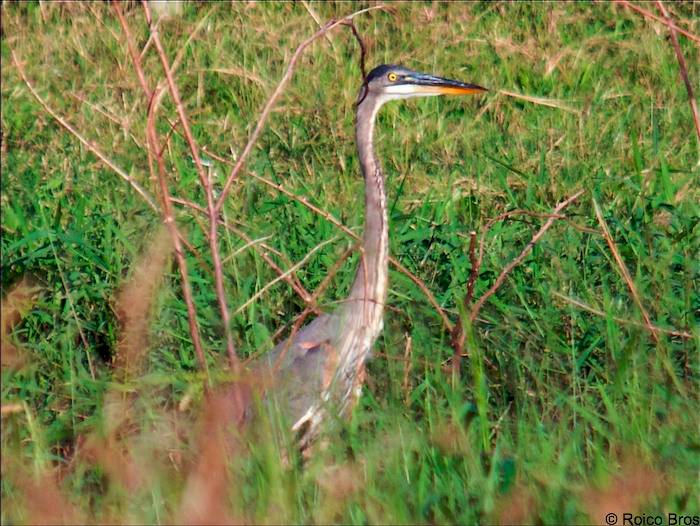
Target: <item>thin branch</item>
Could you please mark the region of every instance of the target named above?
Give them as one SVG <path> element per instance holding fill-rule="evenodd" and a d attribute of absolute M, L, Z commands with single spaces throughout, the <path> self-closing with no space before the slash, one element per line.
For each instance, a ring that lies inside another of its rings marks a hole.
<path fill-rule="evenodd" d="M 476 231 L 470 232 L 469 256 L 471 268 L 470 274 L 467 285 L 467 292 L 464 301 L 465 308 L 470 305 L 473 297 L 475 283 L 478 276 L 479 269 L 475 252 L 476 238 Z"/>
<path fill-rule="evenodd" d="M 202 164 L 197 143 L 191 131 L 190 124 L 181 99 L 177 85 L 174 79 L 170 64 L 160 40 L 157 25 L 151 24 L 150 31 L 167 80 L 169 91 L 177 110 L 184 133 L 197 169 L 200 180 L 205 192 L 209 217 L 209 240 L 211 255 L 214 266 L 216 293 L 225 334 L 228 357 L 232 370 L 237 371 L 240 365 L 240 361 L 236 355 L 230 323 L 230 314 L 227 305 L 222 265 L 218 242 L 218 224 L 217 220 L 218 212 L 213 192 L 213 185 Z M 145 0 L 142 3 L 147 19 L 151 20 L 149 4 Z"/>
<path fill-rule="evenodd" d="M 477 271 L 478 272 L 482 264 L 485 250 L 485 244 L 487 239 L 486 235 L 495 223 L 514 216 L 523 215 L 540 218 L 563 220 L 575 228 L 588 233 L 600 233 L 596 230 L 588 229 L 584 227 L 580 227 L 567 220 L 566 216 L 559 214 L 544 214 L 521 209 L 517 209 L 502 213 L 488 220 L 481 232 L 481 239 L 479 245 L 479 250 L 476 267 Z"/>
<path fill-rule="evenodd" d="M 113 161 L 103 153 L 99 149 L 94 141 L 90 141 L 86 138 L 66 120 L 50 107 L 42 97 L 38 93 L 27 77 L 24 70 L 13 49 L 10 49 L 12 60 L 25 84 L 32 95 L 44 109 L 48 113 L 62 126 L 70 133 L 80 141 L 83 145 L 123 179 L 143 198 L 151 209 L 157 211 L 158 208 L 153 199 L 139 184 L 136 180 L 128 174 Z"/>
<path fill-rule="evenodd" d="M 676 30 L 666 9 L 661 0 L 657 0 L 657 6 L 662 13 L 669 29 L 671 39 L 679 64 L 680 74 L 685 84 L 692 113 L 696 132 L 699 142 L 700 140 L 700 118 L 698 114 L 697 102 L 694 95 L 692 86 L 688 76 L 687 66 L 678 41 Z"/>
<path fill-rule="evenodd" d="M 360 47 L 360 68 L 362 76 L 363 88 L 362 97 L 356 102 L 356 106 L 358 106 L 362 103 L 369 92 L 367 76 L 365 64 L 366 64 L 366 58 L 367 50 L 364 41 L 361 37 L 353 21 L 349 20 L 343 24 L 349 26 Z"/>
<path fill-rule="evenodd" d="M 700 43 L 700 38 L 692 33 L 676 25 L 669 21 L 667 21 L 660 17 L 626 0 L 613 0 L 618 4 L 638 12 L 644 16 L 644 17 L 652 19 L 662 23 L 684 35 L 694 41 Z"/>
<path fill-rule="evenodd" d="M 454 378 L 458 378 L 460 373 L 461 359 L 464 352 L 464 344 L 466 336 L 463 324 L 463 316 L 460 315 L 454 328 L 451 333 L 452 346 L 454 350 L 452 362 L 452 370 Z M 480 264 L 476 256 L 476 238 L 477 236 L 475 231 L 470 231 L 469 256 L 471 268 L 467 284 L 467 291 L 464 298 L 463 303 L 465 311 L 469 308 L 472 300 L 476 280 L 478 276 Z"/>
<path fill-rule="evenodd" d="M 645 324 L 650 332 L 654 341 L 658 343 L 658 336 L 655 327 L 652 323 L 649 315 L 643 305 L 635 285 L 629 272 L 620 254 L 616 244 L 611 235 L 606 222 L 603 216 L 599 206 L 595 198 L 591 198 L 593 203 L 596 216 L 602 231 L 602 233 L 609 247 L 618 266 L 620 272 L 629 289 L 631 294 L 641 313 Z"/>
<path fill-rule="evenodd" d="M 334 225 L 353 239 L 357 241 L 360 237 L 331 214 L 311 203 L 306 197 L 297 195 L 283 187 L 283 186 L 257 174 L 252 171 L 247 171 L 248 175 L 294 200 L 298 202 Z M 389 255 L 389 262 L 400 272 L 405 275 L 418 286 L 440 317 L 446 330 L 450 332 L 453 328 L 453 324 L 450 320 L 445 311 L 439 304 L 434 296 L 425 283 L 407 269 L 397 260 L 393 257 Z M 221 162 L 231 165 L 231 161 L 217 155 L 207 150 L 208 155 Z"/>
<path fill-rule="evenodd" d="M 219 224 L 239 237 L 256 251 L 271 268 L 288 283 L 297 294 L 301 297 L 304 302 L 308 303 L 311 295 L 299 282 L 293 272 L 283 271 L 269 256 L 265 251 L 270 251 L 278 255 L 280 253 L 273 248 L 263 243 L 256 242 L 241 230 L 226 222 L 223 218 L 218 218 Z M 202 207 L 190 201 L 179 198 L 171 197 L 172 202 L 186 206 L 206 216 L 208 212 Z"/>
<path fill-rule="evenodd" d="M 390 256 L 389 261 L 396 269 L 410 279 L 414 284 L 418 286 L 441 319 L 444 327 L 449 333 L 453 328 L 453 324 L 450 320 L 445 311 L 439 304 L 433 294 L 424 282 L 405 267 L 397 260 Z"/>
<path fill-rule="evenodd" d="M 282 93 L 291 78 L 299 59 L 307 47 L 318 38 L 325 35 L 329 31 L 351 20 L 358 15 L 377 9 L 383 9 L 384 5 L 378 5 L 360 10 L 338 20 L 330 20 L 319 30 L 299 45 L 292 56 L 285 72 L 282 78 L 266 103 L 257 122 L 256 126 L 247 143 L 235 164 L 224 185 L 216 206 L 217 211 L 221 208 L 229 192 L 231 186 L 233 182 L 238 176 L 259 137 L 273 107 Z"/>
<path fill-rule="evenodd" d="M 148 86 L 141 63 L 143 56 L 138 54 L 136 50 L 131 32 L 124 16 L 122 12 L 120 2 L 118 0 L 112 4 L 114 9 L 117 14 L 121 27 L 125 34 L 127 42 L 127 46 L 136 70 L 137 76 L 140 84 L 148 100 L 152 98 L 153 93 Z"/>
<path fill-rule="evenodd" d="M 261 296 L 270 288 L 290 274 L 301 267 L 310 259 L 313 254 L 325 246 L 337 240 L 337 237 L 333 237 L 322 242 L 317 245 L 307 253 L 304 257 L 291 267 L 284 273 L 271 281 L 264 286 L 257 292 L 247 300 L 233 312 L 234 316 L 238 314 Z"/>
<path fill-rule="evenodd" d="M 269 250 L 275 252 L 272 248 L 262 244 L 259 246 L 256 244 L 252 244 L 252 240 L 246 233 L 227 223 L 222 222 L 222 225 L 249 244 L 250 243 L 270 268 L 287 282 L 290 286 L 304 302 L 308 305 L 312 296 L 300 283 L 293 272 L 283 271 L 266 252 L 265 250 Z M 320 314 L 320 310 L 314 309 L 317 314 Z"/>
<path fill-rule="evenodd" d="M 486 302 L 498 289 L 513 269 L 520 264 L 546 232 L 553 224 L 560 212 L 573 202 L 585 192 L 585 190 L 580 190 L 570 197 L 559 203 L 554 209 L 552 214 L 521 252 L 521 253 L 508 264 L 499 275 L 494 284 L 487 292 L 482 295 L 472 308 L 470 315 L 470 321 L 474 321 L 477 317 L 480 310 Z"/>
<path fill-rule="evenodd" d="M 181 242 L 181 235 L 175 221 L 172 203 L 168 187 L 166 169 L 161 155 L 152 155 L 158 148 L 158 138 L 155 126 L 155 109 L 152 104 L 148 111 L 147 130 L 150 146 L 148 150 L 149 156 L 149 166 L 153 166 L 153 157 L 155 157 L 157 169 L 157 178 L 160 186 L 163 205 L 164 222 L 174 243 L 176 259 L 181 278 L 183 293 L 188 313 L 188 323 L 195 350 L 201 370 L 206 374 L 208 382 L 210 382 L 208 368 L 201 341 L 197 319 L 196 308 L 193 298 L 187 265 Z"/>
<path fill-rule="evenodd" d="M 557 292 L 551 293 L 556 297 L 572 305 L 597 316 L 606 318 L 609 316 L 604 311 L 597 309 L 573 298 Z M 691 333 L 674 329 L 667 329 L 653 325 L 653 330 L 659 332 L 686 339 L 690 339 L 693 337 Z M 629 325 L 642 328 L 649 330 L 649 326 L 635 321 L 613 316 L 612 319 L 616 322 L 625 325 Z"/>
<path fill-rule="evenodd" d="M 481 231 L 481 238 L 477 257 L 475 249 L 476 232 L 470 232 L 469 256 L 471 265 L 470 275 L 467 284 L 467 290 L 463 303 L 465 310 L 469 309 L 473 296 L 475 284 L 482 264 L 487 234 L 492 226 L 496 223 L 511 217 L 521 215 L 542 218 L 546 218 L 550 220 L 566 220 L 566 217 L 560 214 L 543 214 L 521 209 L 516 209 L 501 214 L 488 220 Z M 466 335 L 464 329 L 462 317 L 460 315 L 454 328 L 449 331 L 451 335 L 451 344 L 454 350 L 452 365 L 455 376 L 459 374 L 461 357 L 465 355 L 464 350 L 464 346 Z M 587 229 L 594 233 L 598 233 L 598 231 Z"/>
<path fill-rule="evenodd" d="M 320 296 L 330 284 L 332 280 L 339 270 L 345 261 L 352 253 L 356 247 L 353 246 L 347 249 L 335 263 L 324 279 L 314 291 L 310 299 L 309 304 L 304 310 L 296 321 L 291 331 L 289 336 L 286 340 L 287 343 L 278 357 L 273 369 L 273 375 L 277 373 L 285 355 L 293 342 L 295 336 L 302 326 L 303 323 L 307 317 L 317 305 L 317 301 Z"/>
<path fill-rule="evenodd" d="M 157 89 L 152 91 L 149 86 L 127 22 L 122 15 L 119 19 L 126 38 L 128 49 L 145 95 L 148 101 L 147 124 L 146 129 L 149 146 L 147 150 L 149 161 L 149 168 L 152 178 L 157 180 L 160 187 L 163 206 L 162 211 L 164 222 L 170 234 L 175 250 L 175 256 L 181 278 L 182 288 L 188 314 L 188 325 L 193 344 L 200 368 L 205 373 L 207 380 L 206 385 L 208 389 L 210 382 L 208 368 L 201 341 L 197 319 L 196 308 L 193 298 L 187 265 L 182 246 L 182 236 L 175 221 L 172 200 L 168 187 L 166 170 L 162 155 L 159 151 L 159 141 L 155 125 L 155 115 L 164 91 Z M 119 14 L 119 2 L 114 2 L 115 9 Z M 154 162 L 158 170 L 153 170 Z"/>

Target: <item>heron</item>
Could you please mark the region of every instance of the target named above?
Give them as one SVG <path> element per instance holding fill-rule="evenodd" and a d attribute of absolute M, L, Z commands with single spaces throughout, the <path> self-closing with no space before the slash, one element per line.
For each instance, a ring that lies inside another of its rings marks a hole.
<path fill-rule="evenodd" d="M 328 416 L 346 417 L 359 397 L 365 377 L 365 365 L 374 343 L 383 329 L 383 313 L 387 295 L 389 243 L 388 215 L 384 176 L 374 151 L 373 138 L 376 117 L 381 107 L 388 101 L 426 96 L 479 94 L 488 90 L 480 86 L 418 72 L 398 65 L 383 64 L 374 68 L 365 78 L 359 92 L 356 104 L 355 136 L 360 167 L 364 180 L 365 216 L 360 260 L 348 296 L 334 312 L 321 314 L 297 332 L 281 342 L 262 359 L 273 374 L 272 398 L 298 438 L 300 448 L 307 446 L 318 432 L 320 423 Z"/>

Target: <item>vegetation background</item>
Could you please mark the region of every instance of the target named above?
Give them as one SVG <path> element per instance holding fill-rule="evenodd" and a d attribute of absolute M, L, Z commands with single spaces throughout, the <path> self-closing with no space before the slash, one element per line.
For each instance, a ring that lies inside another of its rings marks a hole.
<path fill-rule="evenodd" d="M 402 273 L 392 269 L 385 328 L 370 364 L 367 385 L 351 422 L 332 428 L 306 464 L 281 465 L 282 432 L 268 433 L 233 451 L 213 448 L 208 426 L 227 410 L 203 410 L 203 385 L 190 337 L 179 275 L 158 232 L 161 219 L 135 191 L 54 120 L 30 93 L 11 55 L 12 51 L 41 98 L 155 197 L 159 190 L 148 174 L 144 101 L 118 19 L 110 6 L 102 3 L 2 2 L 2 523 L 129 522 L 475 523 L 479 522 L 600 523 L 607 512 L 700 515 L 698 413 L 700 153 L 686 90 L 666 27 L 618 4 L 510 3 L 396 3 L 354 18 L 368 46 L 368 65 L 396 63 L 493 88 L 485 97 L 424 99 L 388 105 L 380 114 L 375 139 L 388 181 L 392 255 L 424 282 L 453 322 L 459 318 L 470 272 L 469 232 L 484 236 L 486 250 L 473 295 L 478 299 L 545 220 L 535 215 L 512 216 L 483 231 L 488 220 L 512 209 L 547 215 L 560 200 L 585 189 L 484 307 L 469 331 L 459 377 L 451 373 L 451 337 L 421 290 Z M 303 197 L 360 233 L 363 199 L 353 136 L 353 105 L 361 78 L 356 41 L 345 27 L 315 41 L 304 54 L 223 209 L 222 253 L 234 340 L 241 358 L 266 352 L 291 326 L 306 304 L 277 274 L 263 255 L 285 270 L 303 260 L 294 273 L 305 290 L 314 291 L 353 240 L 298 200 Z M 178 15 L 160 20 L 160 34 L 170 59 L 183 52 L 176 78 L 198 143 L 224 160 L 235 161 L 296 46 L 328 20 L 367 6 L 353 3 L 186 3 Z M 226 354 L 202 218 L 188 207 L 178 207 L 177 220 L 192 249 L 186 252 L 210 373 L 221 376 Z M 170 130 L 177 117 L 174 105 L 165 99 L 157 129 L 170 139 L 164 155 L 172 194 L 201 204 L 204 197 L 182 135 Z M 596 202 L 652 324 L 673 333 L 650 331 L 595 216 Z M 700 32 L 700 3 L 667 4 L 675 23 L 696 35 Z M 324 309 L 344 295 L 353 276 L 356 252 L 321 298 Z M 122 10 L 141 49 L 149 39 L 142 7 L 126 2 Z M 128 425 L 117 434 L 111 393 L 130 394 Z M 700 80 L 698 43 L 679 36 L 694 86 Z M 119 370 L 120 351 L 145 356 L 142 372 L 127 379 Z M 163 78 L 153 47 L 143 57 L 145 71 Z M 231 168 L 215 159 L 210 166 L 218 185 Z M 498 89 L 544 99 L 536 103 L 503 95 Z M 283 186 L 288 193 L 279 192 L 253 175 Z"/>

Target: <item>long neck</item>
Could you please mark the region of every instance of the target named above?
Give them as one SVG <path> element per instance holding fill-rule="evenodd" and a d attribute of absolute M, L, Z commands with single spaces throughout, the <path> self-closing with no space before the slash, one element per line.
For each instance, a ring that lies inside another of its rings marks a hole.
<path fill-rule="evenodd" d="M 371 304 L 375 307 L 368 310 L 380 317 L 386 297 L 388 270 L 388 227 L 387 208 L 383 174 L 375 155 L 372 142 L 375 118 L 381 102 L 373 96 L 369 96 L 358 106 L 356 126 L 356 140 L 361 170 L 365 180 L 365 220 L 363 246 L 359 266 L 350 293 L 350 308 L 357 308 L 357 304 L 353 307 L 353 303 Z"/>

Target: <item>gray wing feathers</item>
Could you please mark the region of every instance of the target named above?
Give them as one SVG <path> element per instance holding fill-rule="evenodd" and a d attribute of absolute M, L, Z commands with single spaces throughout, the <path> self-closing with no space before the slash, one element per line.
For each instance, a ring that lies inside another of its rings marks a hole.
<path fill-rule="evenodd" d="M 272 392 L 267 397 L 273 399 L 290 424 L 295 423 L 320 396 L 322 390 L 323 374 L 329 354 L 328 345 L 338 332 L 339 319 L 336 314 L 323 314 L 298 331 L 291 343 L 287 340 L 282 341 L 261 360 L 271 371 L 281 356 L 281 362 L 277 369 L 278 373 L 273 380 Z"/>

